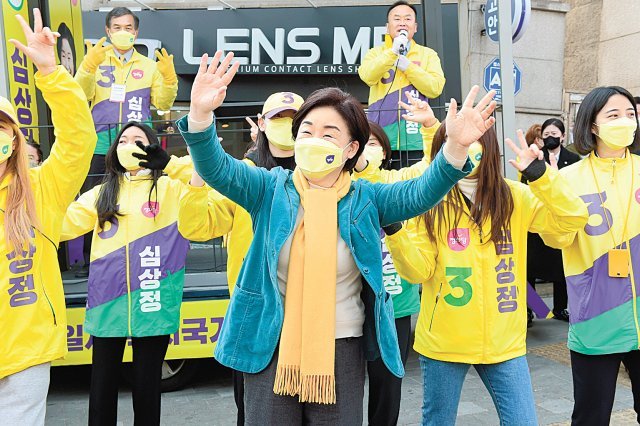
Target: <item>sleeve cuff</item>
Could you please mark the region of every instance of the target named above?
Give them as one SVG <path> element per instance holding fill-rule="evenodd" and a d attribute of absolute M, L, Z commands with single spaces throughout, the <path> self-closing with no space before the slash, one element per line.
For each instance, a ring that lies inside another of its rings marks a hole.
<path fill-rule="evenodd" d="M 522 175 L 526 178 L 528 182 L 533 182 L 543 176 L 546 171 L 546 164 L 544 160 L 535 159 L 525 170 L 522 171 Z"/>
<path fill-rule="evenodd" d="M 205 130 L 209 127 L 210 127 L 213 122 L 213 113 L 209 119 L 203 121 L 199 121 L 193 120 L 189 114 L 187 119 L 188 123 L 188 129 L 186 129 L 190 132 L 201 132 Z"/>
<path fill-rule="evenodd" d="M 443 149 L 443 154 L 447 162 L 457 169 L 462 170 L 467 160 L 467 158 L 461 159 L 456 158 L 448 152 L 448 145 L 446 142 Z"/>

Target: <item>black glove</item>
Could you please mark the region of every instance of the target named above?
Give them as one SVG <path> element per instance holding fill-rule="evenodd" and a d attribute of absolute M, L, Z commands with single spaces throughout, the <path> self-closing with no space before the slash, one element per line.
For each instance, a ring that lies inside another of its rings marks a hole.
<path fill-rule="evenodd" d="M 170 160 L 169 154 L 157 143 L 153 143 L 146 146 L 137 140 L 136 145 L 143 150 L 146 154 L 132 153 L 133 156 L 141 160 L 139 164 L 141 167 L 153 170 L 164 170 Z"/>
<path fill-rule="evenodd" d="M 401 222 L 397 222 L 386 226 L 382 228 L 384 231 L 386 235 L 392 235 L 398 232 L 402 229 L 402 224 Z"/>

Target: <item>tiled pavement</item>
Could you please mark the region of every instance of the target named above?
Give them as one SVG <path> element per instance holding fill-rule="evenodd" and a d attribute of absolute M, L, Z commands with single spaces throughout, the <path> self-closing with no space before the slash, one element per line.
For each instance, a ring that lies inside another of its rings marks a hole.
<path fill-rule="evenodd" d="M 573 405 L 571 371 L 569 365 L 569 356 L 565 344 L 567 324 L 556 320 L 536 321 L 528 336 L 529 353 L 528 358 L 534 389 L 539 420 L 542 425 L 568 425 Z M 205 361 L 202 367 L 202 373 L 191 386 L 183 390 L 163 395 L 162 419 L 163 425 L 235 425 L 235 409 L 230 374 L 212 361 Z M 60 367 L 53 370 L 51 387 L 48 401 L 46 425 L 51 426 L 74 425 L 85 425 L 87 421 L 89 378 L 90 369 L 86 367 Z M 458 415 L 458 425 L 498 425 L 498 419 L 491 399 L 475 370 L 471 369 L 464 384 Z M 401 425 L 419 425 L 422 393 L 422 381 L 416 353 L 412 353 L 407 366 L 407 374 L 404 381 L 400 421 Z M 636 425 L 629 380 L 621 373 L 617 388 L 612 425 Z M 130 390 L 125 388 L 120 395 L 118 413 L 119 421 L 124 425 L 131 425 L 133 415 Z"/>

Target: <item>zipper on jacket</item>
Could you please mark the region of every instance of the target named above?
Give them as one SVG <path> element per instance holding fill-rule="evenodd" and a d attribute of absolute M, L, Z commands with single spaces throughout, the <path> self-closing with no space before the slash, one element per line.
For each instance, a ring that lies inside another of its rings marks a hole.
<path fill-rule="evenodd" d="M 613 159 L 612 164 L 611 185 L 615 183 L 615 173 L 616 159 Z"/>
<path fill-rule="evenodd" d="M 129 245 L 129 236 L 128 229 L 129 231 L 128 222 L 125 226 L 125 254 L 126 276 L 127 290 L 128 312 L 128 328 L 129 336 L 132 336 L 132 313 L 131 290 L 130 278 Z M 130 180 L 127 186 L 128 207 L 130 208 L 131 204 L 131 194 L 132 186 Z"/>
<path fill-rule="evenodd" d="M 443 284 L 444 283 L 440 283 L 440 287 L 435 299 L 435 302 L 430 321 L 429 330 L 430 333 L 432 328 L 432 327 L 434 319 L 435 313 L 439 299 L 440 299 L 441 292 Z"/>
<path fill-rule="evenodd" d="M 42 276 L 41 272 L 41 270 L 39 274 L 40 276 L 40 280 L 43 291 L 44 296 L 46 300 L 50 307 L 53 318 L 53 322 L 57 327 L 57 320 L 55 311 L 53 305 L 48 297 Z"/>

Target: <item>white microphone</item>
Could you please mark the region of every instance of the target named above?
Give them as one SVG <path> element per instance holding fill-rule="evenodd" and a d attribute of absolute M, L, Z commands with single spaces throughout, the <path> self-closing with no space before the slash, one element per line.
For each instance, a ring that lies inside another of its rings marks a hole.
<path fill-rule="evenodd" d="M 404 37 L 406 40 L 406 42 L 405 42 L 400 45 L 399 54 L 402 55 L 406 55 L 407 51 L 408 35 L 408 31 L 404 29 L 403 29 L 399 31 L 399 35 L 397 36 L 404 36 Z"/>

